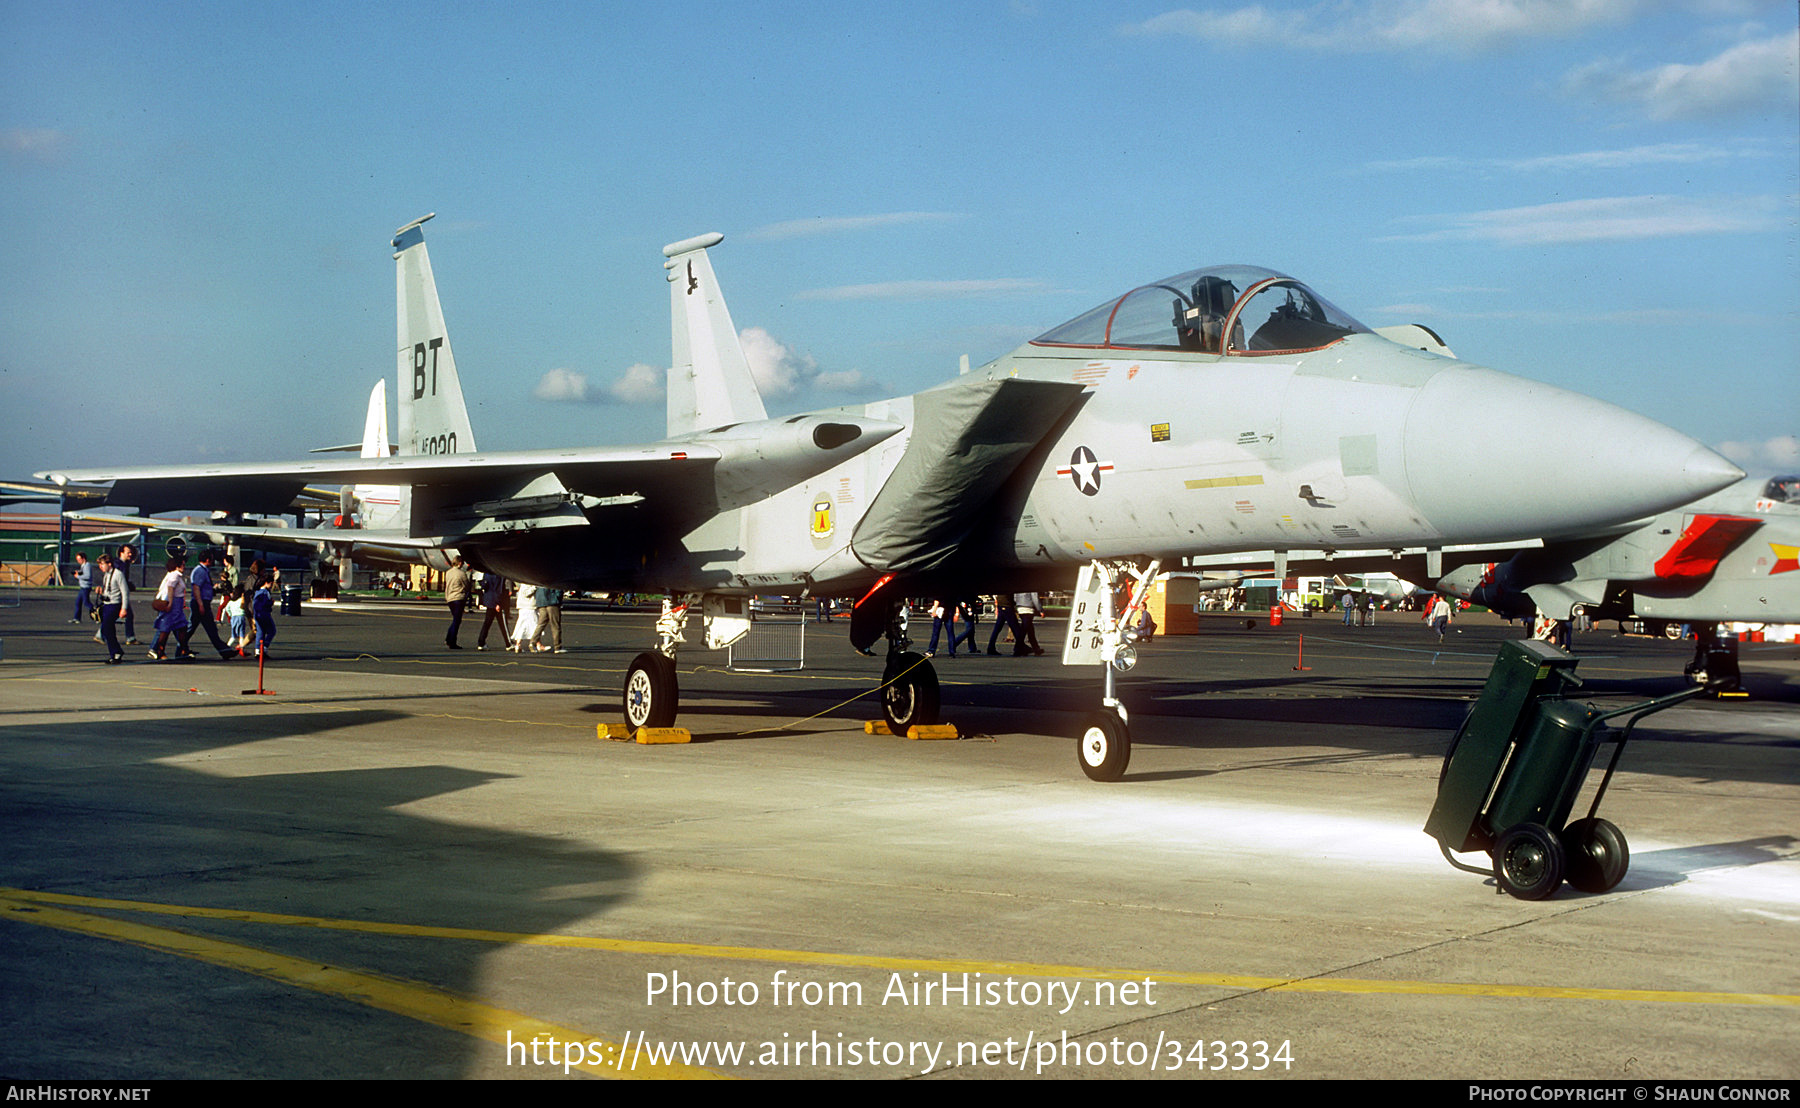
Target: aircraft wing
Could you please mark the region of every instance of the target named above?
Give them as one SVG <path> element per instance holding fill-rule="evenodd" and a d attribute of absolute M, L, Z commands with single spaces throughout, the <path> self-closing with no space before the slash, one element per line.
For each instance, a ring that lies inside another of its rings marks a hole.
<path fill-rule="evenodd" d="M 701 449 L 674 451 L 628 448 L 621 450 L 554 451 L 430 456 L 382 459 L 302 460 L 271 463 L 232 463 L 203 466 L 164 466 L 46 472 L 40 476 L 52 482 L 111 483 L 105 503 L 131 505 L 148 512 L 195 508 L 265 513 L 284 511 L 306 487 L 349 484 L 438 485 L 484 490 L 547 472 L 567 474 L 587 491 L 602 487 L 609 493 L 638 480 L 653 479 L 660 468 L 669 472 L 701 468 L 717 461 L 718 452 Z"/>
<path fill-rule="evenodd" d="M 37 502 L 62 498 L 67 502 L 101 502 L 107 493 L 103 487 L 73 484 L 65 485 L 37 482 L 0 481 L 0 504 Z"/>
<path fill-rule="evenodd" d="M 897 423 L 835 413 L 746 424 L 630 447 L 217 464 L 200 467 L 169 466 L 47 472 L 39 476 L 54 482 L 111 483 L 106 503 L 132 505 L 144 513 L 190 509 L 264 513 L 284 511 L 307 486 L 358 484 L 409 486 L 414 496 L 409 538 L 454 542 L 488 533 L 587 523 L 586 510 L 609 505 L 637 504 L 640 519 L 673 527 L 758 501 L 835 465 L 902 430 Z"/>
<path fill-rule="evenodd" d="M 255 539 L 273 545 L 370 544 L 418 549 L 430 549 L 443 546 L 447 540 L 442 536 L 416 536 L 403 529 L 375 529 L 326 527 L 306 528 L 252 524 L 229 524 L 211 520 L 201 521 L 118 515 L 90 512 L 73 511 L 66 513 L 69 518 L 131 528 L 104 536 L 96 536 L 96 540 L 124 540 L 134 538 L 138 529 L 175 532 L 184 534 Z"/>
<path fill-rule="evenodd" d="M 117 542 L 136 542 L 140 534 L 138 529 L 134 529 L 96 535 L 81 535 L 72 541 L 82 545 L 95 544 L 107 544 Z M 57 549 L 62 545 L 55 540 L 40 544 L 41 549 Z"/>

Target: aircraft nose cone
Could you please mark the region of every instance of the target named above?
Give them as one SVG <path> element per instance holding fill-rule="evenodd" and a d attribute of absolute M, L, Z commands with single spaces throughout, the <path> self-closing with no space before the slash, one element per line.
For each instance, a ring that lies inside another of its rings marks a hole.
<path fill-rule="evenodd" d="M 1742 470 L 1692 438 L 1654 421 L 1590 397 L 1472 365 L 1438 373 L 1420 391 L 1408 413 L 1404 440 L 1407 477 L 1418 508 L 1431 524 L 1457 541 L 1487 541 L 1580 534 L 1653 515 L 1719 490 L 1742 477 Z"/>

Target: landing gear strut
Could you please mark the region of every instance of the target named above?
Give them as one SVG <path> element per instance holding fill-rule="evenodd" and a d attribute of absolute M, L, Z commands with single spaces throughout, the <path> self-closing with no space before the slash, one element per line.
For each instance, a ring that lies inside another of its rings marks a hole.
<path fill-rule="evenodd" d="M 934 724 L 939 721 L 940 693 L 938 678 L 929 660 L 910 649 L 905 597 L 894 597 L 890 588 L 895 575 L 886 575 L 852 606 L 850 634 L 852 647 L 866 655 L 873 655 L 876 641 L 885 637 L 887 648 L 879 693 L 886 722 L 892 734 L 905 735 L 910 727 Z"/>
<path fill-rule="evenodd" d="M 634 731 L 643 727 L 659 728 L 672 726 L 679 712 L 679 686 L 676 669 L 676 655 L 684 636 L 688 612 L 701 598 L 687 593 L 677 602 L 672 598 L 664 598 L 662 614 L 657 623 L 659 642 L 657 650 L 642 652 L 634 658 L 627 672 L 623 693 L 623 708 L 627 726 Z"/>
<path fill-rule="evenodd" d="M 888 647 L 882 678 L 881 701 L 886 722 L 894 734 L 905 735 L 911 727 L 939 723 L 940 689 L 935 669 L 927 658 L 909 649 L 912 644 L 907 634 L 907 619 L 905 599 L 881 601 L 889 605 L 884 633 Z"/>
<path fill-rule="evenodd" d="M 1149 588 L 1161 565 L 1155 558 L 1141 571 L 1131 562 L 1095 560 L 1083 568 L 1077 582 L 1064 660 L 1065 664 L 1102 664 L 1105 670 L 1102 709 L 1090 716 L 1077 744 L 1078 761 L 1085 775 L 1096 782 L 1121 780 L 1129 763 L 1131 744 L 1128 713 L 1116 694 L 1115 675 L 1135 666 L 1138 616 L 1142 613 Z M 1132 579 L 1132 591 L 1124 611 L 1115 617 L 1113 610 L 1114 589 L 1121 580 Z"/>
<path fill-rule="evenodd" d="M 1721 636 L 1717 624 L 1695 626 L 1695 657 L 1684 669 L 1684 673 L 1697 683 L 1708 685 L 1712 696 L 1742 695 L 1741 673 L 1738 662 L 1738 646 L 1736 638 L 1728 633 Z"/>

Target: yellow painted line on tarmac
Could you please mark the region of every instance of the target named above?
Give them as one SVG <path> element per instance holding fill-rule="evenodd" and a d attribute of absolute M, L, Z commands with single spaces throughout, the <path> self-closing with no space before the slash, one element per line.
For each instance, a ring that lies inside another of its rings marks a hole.
<path fill-rule="evenodd" d="M 423 984 L 305 960 L 254 947 L 165 928 L 48 906 L 47 893 L 13 897 L 10 890 L 0 891 L 0 918 L 116 941 L 227 968 L 396 1014 L 494 1043 L 504 1047 L 545 1037 L 582 1045 L 581 1060 L 569 1067 L 617 1079 L 720 1078 L 723 1074 L 677 1063 L 657 1063 L 619 1043 Z M 616 1063 L 586 1063 L 591 1052 Z M 62 898 L 78 903 L 86 898 Z"/>
<path fill-rule="evenodd" d="M 1329 977 L 1290 978 L 963 959 L 932 959 L 610 938 L 595 936 L 523 933 L 318 917 L 99 898 L 0 887 L 0 902 L 67 905 L 94 909 L 191 917 L 395 936 L 425 937 L 624 953 L 877 970 L 1024 976 L 1092 980 L 1153 980 L 1160 984 L 1307 993 L 1417 995 L 1800 1007 L 1800 994 L 1590 988 L 1484 983 L 1357 979 Z"/>

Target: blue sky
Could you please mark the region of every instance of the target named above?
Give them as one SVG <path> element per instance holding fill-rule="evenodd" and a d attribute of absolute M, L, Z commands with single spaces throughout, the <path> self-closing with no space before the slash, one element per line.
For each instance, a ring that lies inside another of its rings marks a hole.
<path fill-rule="evenodd" d="M 919 390 L 954 374 L 959 354 L 979 364 L 1132 285 L 1203 265 L 1244 262 L 1291 272 L 1367 324 L 1427 323 L 1464 358 L 1596 395 L 1676 426 L 1752 465 L 1800 467 L 1800 33 L 1794 0 L 1351 0 L 1316 3 L 592 4 L 0 3 L 0 478 L 58 466 L 286 458 L 358 437 L 369 386 L 394 372 L 392 229 L 434 210 L 426 233 L 479 444 L 495 450 L 640 441 L 662 434 L 659 377 L 670 353 L 661 245 L 712 229 L 728 235 L 713 260 L 776 414 Z"/>

